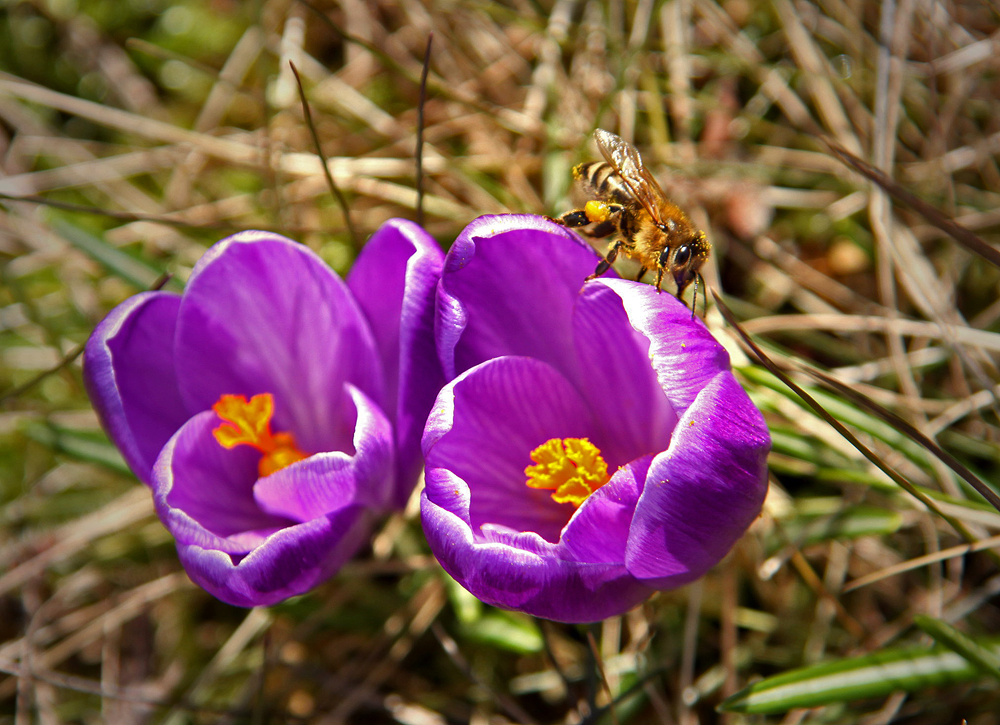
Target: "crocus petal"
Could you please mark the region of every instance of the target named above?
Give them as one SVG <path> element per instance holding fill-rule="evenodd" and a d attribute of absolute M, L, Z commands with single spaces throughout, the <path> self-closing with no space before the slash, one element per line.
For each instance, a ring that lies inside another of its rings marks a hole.
<path fill-rule="evenodd" d="M 87 343 L 84 354 L 84 379 L 89 395 L 105 429 L 139 479 L 149 484 L 152 467 L 161 449 L 190 415 L 179 394 L 174 365 L 173 342 L 180 300 L 179 296 L 163 292 L 147 292 L 134 296 L 117 306 L 96 328 Z"/>
<path fill-rule="evenodd" d="M 404 506 L 421 470 L 420 442 L 423 426 L 435 396 L 445 382 L 434 343 L 434 299 L 443 264 L 444 255 L 434 240 L 419 226 L 406 220 L 392 219 L 382 225 L 366 244 L 347 278 L 347 284 L 369 322 L 382 359 L 387 381 L 386 410 L 393 418 L 397 433 L 397 486 L 393 502 L 396 507 Z"/>
<path fill-rule="evenodd" d="M 481 216 L 464 229 L 447 255 L 438 294 L 438 314 L 435 327 L 438 349 L 448 379 L 481 362 L 500 355 L 523 355 L 546 361 L 572 378 L 575 355 L 572 343 L 572 310 L 584 279 L 593 272 L 600 258 L 595 251 L 567 229 L 541 217 L 529 215 Z"/>
<path fill-rule="evenodd" d="M 426 476 L 427 498 L 437 503 L 439 495 L 449 495 L 449 479 L 440 479 L 433 469 L 445 469 L 463 481 L 472 493 L 468 520 L 475 531 L 486 522 L 521 531 L 532 531 L 554 542 L 573 510 L 568 504 L 557 504 L 552 500 L 550 491 L 526 487 L 524 468 L 532 464 L 530 452 L 551 438 L 592 437 L 593 428 L 588 411 L 576 390 L 558 371 L 543 362 L 529 358 L 505 357 L 488 361 L 462 374 L 440 392 L 427 424 L 423 441 L 427 472 Z"/>
<path fill-rule="evenodd" d="M 157 511 L 164 524 L 179 542 L 217 549 L 233 554 L 246 554 L 272 533 L 292 523 L 289 519 L 268 514 L 260 509 L 253 497 L 253 485 L 257 478 L 257 469 L 260 453 L 245 445 L 226 450 L 212 436 L 212 429 L 220 423 L 214 412 L 208 411 L 192 417 L 165 445 L 153 469 L 152 484 Z"/>
<path fill-rule="evenodd" d="M 247 447 L 223 448 L 210 433 L 219 421 L 213 412 L 204 412 L 191 419 L 165 446 L 153 469 L 154 501 L 161 520 L 175 538 L 180 560 L 193 581 L 221 600 L 239 606 L 268 605 L 302 593 L 329 577 L 363 544 L 369 534 L 372 515 L 370 509 L 353 500 L 343 499 L 339 506 L 303 524 L 261 510 L 253 498 L 259 453 Z M 309 465 L 311 458 L 282 470 Z"/>
<path fill-rule="evenodd" d="M 354 554 L 370 533 L 371 518 L 367 508 L 350 506 L 332 514 L 276 531 L 245 557 L 235 557 L 217 549 L 205 548 L 178 540 L 177 547 L 180 559 L 191 580 L 219 599 L 232 605 L 247 607 L 270 605 L 307 591 L 331 576 Z"/>
<path fill-rule="evenodd" d="M 275 429 L 293 431 L 300 449 L 310 452 L 350 449 L 354 423 L 339 418 L 343 382 L 351 382 L 380 404 L 384 393 L 383 372 L 368 325 L 343 282 L 310 250 L 278 235 L 261 232 L 240 232 L 213 246 L 196 265 L 184 294 L 179 315 L 175 350 L 180 390 L 190 410 L 207 410 L 223 394 L 273 393 L 275 404 Z"/>
<path fill-rule="evenodd" d="M 445 570 L 475 596 L 486 603 L 563 622 L 591 622 L 625 612 L 649 596 L 650 590 L 638 582 L 619 564 L 585 564 L 558 556 L 553 545 L 550 553 L 540 553 L 548 547 L 535 536 L 491 531 L 490 541 L 481 540 L 461 517 L 430 500 L 428 489 L 422 495 L 421 513 L 423 526 L 432 550 Z"/>
<path fill-rule="evenodd" d="M 350 416 L 356 419 L 352 455 L 341 452 L 318 453 L 259 480 L 254 487 L 255 499 L 262 509 L 276 515 L 302 522 L 323 516 L 352 504 L 364 505 L 375 510 L 385 509 L 391 500 L 394 464 L 393 432 L 391 425 L 379 408 L 355 387 L 347 385 L 348 393 L 357 412 Z"/>
<path fill-rule="evenodd" d="M 609 481 L 586 499 L 562 532 L 561 544 L 565 549 L 569 558 L 582 562 L 616 564 L 624 564 L 630 526 L 638 503 L 652 458 L 646 455 L 617 470 Z"/>
<path fill-rule="evenodd" d="M 573 328 L 579 360 L 580 376 L 578 387 L 584 394 L 599 426 L 602 453 L 611 467 L 622 465 L 640 456 L 665 451 L 677 421 L 677 416 L 650 363 L 651 340 L 632 327 L 618 291 L 601 283 L 588 283 L 581 294 L 573 319 Z M 621 289 L 637 288 L 641 283 L 618 280 Z"/>
<path fill-rule="evenodd" d="M 634 283 L 626 280 L 601 278 L 588 284 L 594 286 L 603 286 L 615 292 L 621 299 L 631 325 L 650 341 L 649 357 L 661 388 L 673 407 L 677 415 L 681 416 L 706 385 L 720 373 L 731 368 L 728 354 L 707 329 L 702 321 L 672 295 L 658 292 L 652 285 Z"/>
<path fill-rule="evenodd" d="M 719 372 L 700 393 L 679 421 L 669 449 L 653 459 L 635 515 L 627 548 L 626 565 L 633 575 L 652 587 L 663 589 L 679 586 L 702 575 L 722 558 L 760 512 L 767 486 L 766 456 L 770 448 L 770 438 L 761 414 L 729 371 Z"/>

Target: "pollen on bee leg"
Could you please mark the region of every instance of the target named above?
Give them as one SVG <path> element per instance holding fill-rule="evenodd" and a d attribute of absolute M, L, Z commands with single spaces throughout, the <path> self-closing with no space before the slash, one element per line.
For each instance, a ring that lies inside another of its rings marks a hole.
<path fill-rule="evenodd" d="M 611 210 L 606 202 L 595 200 L 591 200 L 585 203 L 584 209 L 586 216 L 591 223 L 598 223 L 606 221 L 611 216 Z"/>
<path fill-rule="evenodd" d="M 553 490 L 552 499 L 558 503 L 569 503 L 578 508 L 591 494 L 610 480 L 606 462 L 600 454 L 600 450 L 585 438 L 552 438 L 531 451 L 530 457 L 534 464 L 525 468 L 526 485 L 532 488 Z"/>
<path fill-rule="evenodd" d="M 249 445 L 257 449 L 262 455 L 258 465 L 259 476 L 266 476 L 309 456 L 298 448 L 293 435 L 289 432 L 271 433 L 270 424 L 274 410 L 273 396 L 268 392 L 253 396 L 249 401 L 243 395 L 222 395 L 211 409 L 225 422 L 211 431 L 219 444 L 228 449 L 241 445 Z"/>

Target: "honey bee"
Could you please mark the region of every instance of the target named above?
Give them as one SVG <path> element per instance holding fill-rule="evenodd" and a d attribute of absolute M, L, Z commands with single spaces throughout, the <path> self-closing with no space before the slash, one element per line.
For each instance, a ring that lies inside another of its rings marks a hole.
<path fill-rule="evenodd" d="M 564 213 L 555 220 L 568 227 L 578 228 L 586 235 L 595 238 L 617 235 L 606 256 L 587 279 L 594 279 L 607 271 L 621 252 L 636 259 L 641 265 L 637 281 L 653 268 L 657 270 L 656 285 L 660 291 L 664 274 L 669 273 L 675 281 L 678 299 L 683 302 L 682 293 L 694 281 L 696 303 L 699 284 L 704 285 L 699 271 L 711 249 L 711 245 L 702 231 L 696 229 L 684 212 L 669 200 L 655 179 L 644 166 L 638 150 L 620 137 L 599 128 L 595 133 L 596 143 L 605 161 L 579 164 L 573 168 L 573 177 L 593 199 L 587 202 L 583 208 Z"/>

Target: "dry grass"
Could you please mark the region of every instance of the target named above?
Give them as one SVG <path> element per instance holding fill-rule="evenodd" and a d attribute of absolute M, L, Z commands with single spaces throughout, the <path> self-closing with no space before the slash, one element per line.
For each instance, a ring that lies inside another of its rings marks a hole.
<path fill-rule="evenodd" d="M 998 683 L 988 678 L 773 716 L 718 714 L 714 706 L 753 679 L 814 662 L 930 640 L 913 627 L 913 615 L 930 614 L 975 637 L 1000 631 L 1000 570 L 988 550 L 999 548 L 1000 516 L 939 460 L 866 411 L 825 392 L 819 401 L 934 504 L 939 515 L 893 484 L 838 433 L 747 358 L 712 306 L 706 320 L 727 341 L 774 433 L 772 488 L 765 513 L 733 553 L 704 580 L 589 629 L 538 622 L 480 607 L 445 577 L 428 554 L 413 508 L 386 521 L 369 550 L 316 592 L 270 609 L 245 611 L 218 603 L 189 583 L 148 498 L 103 437 L 82 388 L 77 361 L 58 367 L 113 305 L 168 271 L 181 283 L 206 247 L 231 229 L 274 228 L 307 243 L 343 274 L 357 252 L 314 155 L 288 63 L 294 60 L 309 94 L 324 152 L 362 239 L 392 216 L 415 217 L 414 153 L 419 75 L 428 34 L 434 34 L 424 152 L 426 227 L 445 245 L 478 214 L 511 210 L 553 214 L 569 208 L 569 167 L 593 155 L 588 136 L 600 126 L 635 142 L 670 192 L 708 232 L 716 248 L 705 275 L 781 368 L 816 365 L 896 413 L 993 484 L 998 480 L 999 271 L 835 158 L 822 140 L 829 137 L 996 247 L 1000 230 L 1000 101 L 997 9 L 979 3 L 710 0 L 322 1 L 312 9 L 291 0 L 197 3 L 36 0 L 0 6 L 0 264 L 0 723 L 434 723 L 588 722 L 615 697 L 608 723 L 999 723 Z M 35 195 L 109 215 L 11 199 Z"/>

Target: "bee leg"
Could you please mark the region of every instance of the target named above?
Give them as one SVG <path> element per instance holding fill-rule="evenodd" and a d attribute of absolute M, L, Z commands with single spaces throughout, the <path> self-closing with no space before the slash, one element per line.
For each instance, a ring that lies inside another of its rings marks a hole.
<path fill-rule="evenodd" d="M 618 226 L 616 220 L 609 220 L 598 223 L 590 228 L 585 228 L 595 223 L 588 219 L 583 211 L 578 210 L 569 212 L 553 220 L 557 223 L 568 228 L 576 228 L 578 232 L 588 237 L 597 239 L 609 236 L 617 230 Z"/>
<path fill-rule="evenodd" d="M 553 220 L 562 225 L 571 228 L 586 226 L 593 222 L 588 217 L 585 210 L 572 210 Z"/>
<path fill-rule="evenodd" d="M 613 219 L 609 219 L 596 225 L 591 229 L 583 232 L 588 236 L 594 238 L 601 238 L 609 236 L 615 232 L 618 228 L 617 220 Z"/>
<path fill-rule="evenodd" d="M 586 208 L 568 211 L 553 221 L 570 228 L 578 228 L 596 225 L 589 229 L 579 229 L 582 233 L 589 237 L 600 238 L 609 236 L 617 230 L 619 214 L 623 209 L 623 205 L 592 201 L 587 203 Z"/>
<path fill-rule="evenodd" d="M 644 276 L 648 270 L 644 267 L 640 267 L 639 271 L 636 277 L 636 281 L 641 282 Z"/>
<path fill-rule="evenodd" d="M 663 269 L 658 267 L 657 272 L 656 287 L 658 293 L 662 292 L 661 286 L 662 282 L 663 274 Z"/>
<path fill-rule="evenodd" d="M 612 246 L 607 255 L 597 266 L 594 273 L 588 276 L 586 280 L 594 279 L 604 274 L 611 266 L 614 262 L 621 247 L 626 245 L 622 240 L 617 240 Z"/>

